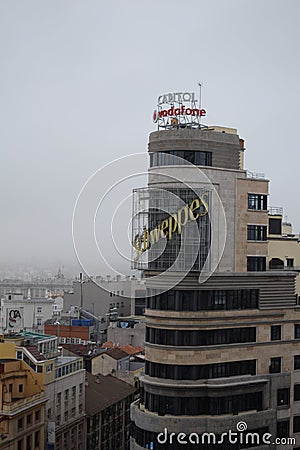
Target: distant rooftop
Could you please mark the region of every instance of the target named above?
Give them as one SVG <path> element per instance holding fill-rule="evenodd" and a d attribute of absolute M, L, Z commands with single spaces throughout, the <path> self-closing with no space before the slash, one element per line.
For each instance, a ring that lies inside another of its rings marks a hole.
<path fill-rule="evenodd" d="M 77 356 L 59 356 L 55 358 L 55 367 L 56 367 L 73 362 L 77 361 L 79 357 Z"/>
<path fill-rule="evenodd" d="M 87 372 L 86 373 L 86 378 L 87 382 L 86 389 L 86 413 L 91 416 L 124 399 L 135 392 L 135 388 L 127 383 L 109 375 L 107 376 L 98 375 L 94 376 Z"/>

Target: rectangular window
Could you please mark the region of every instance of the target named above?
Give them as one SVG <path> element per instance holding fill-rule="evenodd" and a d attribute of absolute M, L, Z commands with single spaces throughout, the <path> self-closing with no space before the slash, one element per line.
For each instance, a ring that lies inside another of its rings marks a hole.
<path fill-rule="evenodd" d="M 279 325 L 273 325 L 275 326 L 271 326 L 271 339 L 272 341 L 277 340 L 281 340 L 281 326 Z"/>
<path fill-rule="evenodd" d="M 277 406 L 280 406 L 289 405 L 290 401 L 289 402 L 290 396 L 290 389 L 288 388 L 284 388 L 282 389 L 278 389 L 277 392 Z"/>
<path fill-rule="evenodd" d="M 300 339 L 300 324 L 295 324 L 294 329 L 294 338 L 296 339 Z"/>
<path fill-rule="evenodd" d="M 247 259 L 247 271 L 256 271 L 254 272 L 266 271 L 266 257 L 262 256 L 248 256 Z"/>
<path fill-rule="evenodd" d="M 22 430 L 23 428 L 23 418 L 19 418 L 21 419 L 18 419 L 18 431 Z"/>
<path fill-rule="evenodd" d="M 38 422 L 40 419 L 40 410 L 36 410 L 38 411 L 35 411 L 35 422 Z"/>
<path fill-rule="evenodd" d="M 23 439 L 22 439 L 18 441 L 18 447 L 17 445 L 18 450 L 23 450 Z"/>
<path fill-rule="evenodd" d="M 18 387 L 19 394 L 20 393 L 24 392 L 23 391 L 23 384 L 19 384 Z"/>
<path fill-rule="evenodd" d="M 282 219 L 276 218 L 269 218 L 269 234 L 281 235 L 282 233 Z"/>
<path fill-rule="evenodd" d="M 300 368 L 300 355 L 295 355 L 294 358 L 294 370 L 299 370 Z"/>
<path fill-rule="evenodd" d="M 267 239 L 267 226 L 261 225 L 248 225 L 247 228 L 247 239 L 253 241 L 266 241 Z"/>
<path fill-rule="evenodd" d="M 41 318 L 37 318 L 37 325 L 40 326 L 42 325 L 42 319 Z"/>
<path fill-rule="evenodd" d="M 27 415 L 27 426 L 30 426 L 32 423 L 32 414 L 28 414 L 30 415 Z"/>
<path fill-rule="evenodd" d="M 37 313 L 42 313 L 42 307 L 37 307 Z"/>
<path fill-rule="evenodd" d="M 287 258 L 286 260 L 286 264 L 288 268 L 293 268 L 294 266 L 294 259 L 292 258 Z"/>
<path fill-rule="evenodd" d="M 73 386 L 72 389 L 72 399 L 75 399 L 76 395 L 76 386 Z"/>
<path fill-rule="evenodd" d="M 283 420 L 285 421 L 281 421 L 277 422 L 277 431 L 276 436 L 280 438 L 288 438 L 289 436 L 289 420 Z"/>
<path fill-rule="evenodd" d="M 295 384 L 294 387 L 294 401 L 300 401 L 300 384 Z"/>
<path fill-rule="evenodd" d="M 82 395 L 83 391 L 83 383 L 80 383 L 79 386 L 79 395 Z"/>
<path fill-rule="evenodd" d="M 69 389 L 66 389 L 64 392 L 64 397 L 65 401 L 68 401 L 69 395 Z"/>
<path fill-rule="evenodd" d="M 36 430 L 34 439 L 35 445 L 35 447 L 39 447 L 40 441 L 40 433 L 41 432 L 37 431 Z"/>
<path fill-rule="evenodd" d="M 293 421 L 293 432 L 296 433 L 300 432 L 300 416 L 294 416 Z"/>
<path fill-rule="evenodd" d="M 281 357 L 277 357 L 275 358 L 271 358 L 270 360 L 269 373 L 280 373 L 281 371 Z"/>
<path fill-rule="evenodd" d="M 57 415 L 56 420 L 56 425 L 59 426 L 61 422 L 61 415 Z"/>
<path fill-rule="evenodd" d="M 258 194 L 248 193 L 248 209 L 257 210 L 267 210 L 267 195 L 263 194 Z"/>
<path fill-rule="evenodd" d="M 29 436 L 27 436 L 26 441 L 26 450 L 31 450 L 32 448 L 31 444 L 32 442 L 31 435 Z"/>

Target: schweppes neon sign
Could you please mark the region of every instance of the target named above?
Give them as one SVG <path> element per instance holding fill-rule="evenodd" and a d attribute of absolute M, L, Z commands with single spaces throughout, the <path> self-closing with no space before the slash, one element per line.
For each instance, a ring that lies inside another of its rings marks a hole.
<path fill-rule="evenodd" d="M 157 243 L 160 239 L 165 238 L 168 240 L 172 240 L 174 233 L 181 235 L 183 227 L 190 221 L 195 221 L 200 217 L 205 216 L 209 212 L 208 203 L 208 192 L 202 194 L 199 198 L 195 198 L 189 205 L 185 205 L 179 209 L 176 213 L 171 214 L 154 228 L 150 230 L 144 227 L 142 234 L 136 234 L 133 240 L 133 246 L 137 253 L 137 260 L 141 254 L 148 250 L 151 246 Z"/>

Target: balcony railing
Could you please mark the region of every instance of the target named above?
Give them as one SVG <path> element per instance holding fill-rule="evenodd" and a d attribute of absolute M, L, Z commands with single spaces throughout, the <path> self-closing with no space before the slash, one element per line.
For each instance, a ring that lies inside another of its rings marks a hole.
<path fill-rule="evenodd" d="M 275 207 L 269 206 L 268 210 L 269 214 L 270 215 L 274 215 L 283 216 L 283 207 Z"/>
<path fill-rule="evenodd" d="M 261 179 L 265 179 L 265 174 L 263 173 L 252 172 L 247 170 L 247 178 Z"/>
<path fill-rule="evenodd" d="M 13 413 L 27 406 L 29 407 L 34 403 L 44 400 L 45 396 L 45 392 L 41 392 L 43 393 L 36 394 L 32 396 L 22 399 L 10 402 L 3 402 L 2 411 L 0 411 L 0 414 L 11 413 Z"/>

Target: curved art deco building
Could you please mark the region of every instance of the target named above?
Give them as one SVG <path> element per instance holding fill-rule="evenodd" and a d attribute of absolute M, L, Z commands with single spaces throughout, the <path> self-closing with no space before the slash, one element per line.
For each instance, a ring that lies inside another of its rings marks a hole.
<path fill-rule="evenodd" d="M 209 214 L 194 214 L 199 231 L 198 245 L 186 234 L 186 256 L 176 265 L 178 254 L 178 236 L 168 240 L 164 251 L 157 258 L 150 258 L 144 272 L 149 295 L 146 307 L 146 332 L 145 341 L 146 361 L 145 374 L 141 380 L 142 390 L 141 399 L 131 405 L 132 432 L 131 449 L 165 449 L 198 448 L 195 433 L 203 440 L 203 448 L 270 448 L 261 439 L 268 432 L 272 441 L 277 437 L 296 437 L 300 427 L 300 388 L 300 318 L 295 291 L 295 272 L 266 270 L 268 212 L 267 208 L 268 180 L 249 173 L 243 167 L 244 142 L 234 129 L 212 127 L 197 129 L 171 129 L 151 133 L 149 143 L 150 165 L 148 183 L 151 213 L 149 219 L 150 229 L 165 219 L 158 209 L 163 205 L 156 192 L 173 192 L 188 206 L 204 193 Z M 227 230 L 224 251 L 214 270 L 212 258 L 209 254 L 213 244 L 223 249 L 221 230 L 216 228 L 212 240 L 213 218 L 218 212 L 212 190 L 218 193 L 224 208 Z M 256 433 L 253 442 L 246 443 L 242 432 L 237 434 L 237 442 L 228 442 L 224 436 L 222 443 L 217 444 L 223 433 L 237 432 L 238 422 L 245 422 L 248 432 Z M 190 164 L 198 166 L 211 182 L 205 186 L 205 181 L 199 182 Z M 199 283 L 199 274 L 202 269 L 214 271 L 206 281 Z M 194 251 L 196 244 L 198 254 L 191 263 L 189 253 Z M 178 443 L 178 433 L 184 433 L 188 437 L 179 436 L 179 441 L 188 439 L 186 444 Z M 154 276 L 164 272 L 163 280 Z M 202 437 L 203 432 L 214 434 Z M 173 270 L 165 272 L 173 264 Z M 164 290 L 164 285 L 173 287 Z"/>

